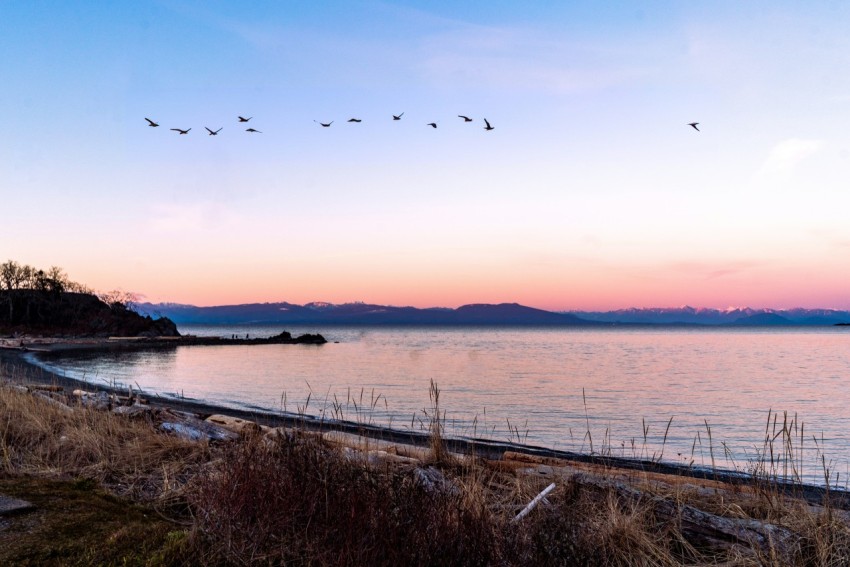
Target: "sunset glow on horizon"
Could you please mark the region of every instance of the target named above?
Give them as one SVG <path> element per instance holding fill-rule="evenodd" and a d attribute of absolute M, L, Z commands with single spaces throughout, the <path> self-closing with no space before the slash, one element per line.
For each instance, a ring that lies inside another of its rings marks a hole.
<path fill-rule="evenodd" d="M 0 167 L 4 214 L 0 223 L 0 262 L 10 259 L 40 267 L 61 266 L 72 279 L 99 290 L 124 289 L 151 301 L 212 305 L 264 302 L 362 302 L 423 307 L 512 302 L 550 310 L 609 310 L 632 307 L 850 308 L 850 74 L 850 5 L 834 3 L 751 2 L 545 5 L 432 2 L 262 2 L 245 5 L 193 1 L 121 3 L 121 7 L 12 1 L 3 4 L 0 32 L 4 42 Z"/>

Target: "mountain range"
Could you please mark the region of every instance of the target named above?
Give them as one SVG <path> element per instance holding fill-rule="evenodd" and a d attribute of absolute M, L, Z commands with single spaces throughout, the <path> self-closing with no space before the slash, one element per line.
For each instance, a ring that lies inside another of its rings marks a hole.
<path fill-rule="evenodd" d="M 599 322 L 612 323 L 649 324 L 741 325 L 831 325 L 850 322 L 850 311 L 827 309 L 809 309 L 799 308 L 778 310 L 774 309 L 730 308 L 726 309 L 698 308 L 686 306 L 677 308 L 632 308 L 603 312 L 571 312 L 584 319 Z"/>
<path fill-rule="evenodd" d="M 144 315 L 167 317 L 178 324 L 277 324 L 300 325 L 410 325 L 477 326 L 503 325 L 508 326 L 599 326 L 622 325 L 669 325 L 756 326 L 833 325 L 840 323 L 850 323 L 850 311 L 826 309 L 797 309 L 779 310 L 740 308 L 720 309 L 684 307 L 678 308 L 635 308 L 602 312 L 579 311 L 569 312 L 553 312 L 512 303 L 492 304 L 472 304 L 454 308 L 425 308 L 386 306 L 359 302 L 340 304 L 317 302 L 301 305 L 284 302 L 202 307 L 171 303 L 136 303 L 135 310 Z"/>

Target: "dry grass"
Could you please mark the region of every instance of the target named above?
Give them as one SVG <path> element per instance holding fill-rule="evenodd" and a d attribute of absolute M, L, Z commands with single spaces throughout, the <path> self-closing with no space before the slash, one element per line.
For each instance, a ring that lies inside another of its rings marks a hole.
<path fill-rule="evenodd" d="M 178 497 L 174 494 L 200 464 L 209 460 L 209 448 L 203 444 L 190 442 L 158 433 L 151 423 L 144 420 L 136 421 L 104 411 L 80 407 L 69 411 L 38 396 L 0 387 L 0 472 L 7 474 L 22 474 L 90 479 L 102 484 L 117 494 L 139 501 L 165 501 Z"/>
<path fill-rule="evenodd" d="M 780 471 L 792 477 L 799 472 L 790 458 L 801 453 L 781 432 L 797 431 L 790 420 L 767 433 L 764 454 L 771 458 L 755 464 L 755 483 L 741 486 L 583 465 L 572 467 L 550 463 L 539 468 L 527 463 L 489 463 L 473 458 L 455 459 L 443 446 L 439 389 L 432 383 L 431 458 L 419 463 L 369 460 L 356 451 L 326 446 L 318 437 L 295 431 L 278 437 L 253 436 L 219 446 L 181 440 L 158 432 L 152 423 L 85 408 L 63 409 L 33 395 L 0 386 L 0 476 L 72 477 L 89 479 L 135 501 L 155 502 L 191 521 L 190 535 L 169 551 L 172 562 L 230 565 L 275 564 L 312 565 L 594 565 L 605 566 L 728 565 L 846 565 L 850 552 L 850 525 L 846 513 L 829 505 L 813 506 L 778 489 L 775 481 Z M 514 515 L 553 480 L 558 487 L 524 519 L 514 522 Z M 742 527 L 738 536 L 725 538 L 711 526 L 712 521 Z"/>
<path fill-rule="evenodd" d="M 196 521 L 196 527 L 206 549 L 205 561 L 238 564 L 261 562 L 323 565 L 493 565 L 500 556 L 498 526 L 480 500 L 464 499 L 459 491 L 430 492 L 408 471 L 390 469 L 374 470 L 358 458 L 350 459 L 341 451 L 325 447 L 312 437 L 294 435 L 271 444 L 261 439 L 246 440 L 227 449 L 218 465 L 199 477 L 190 498 Z"/>

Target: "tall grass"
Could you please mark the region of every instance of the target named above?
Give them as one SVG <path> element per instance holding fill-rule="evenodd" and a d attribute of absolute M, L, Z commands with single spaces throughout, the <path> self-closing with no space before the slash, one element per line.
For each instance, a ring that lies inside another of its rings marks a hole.
<path fill-rule="evenodd" d="M 426 412 L 431 439 L 431 458 L 419 463 L 354 459 L 351 451 L 325 445 L 319 437 L 295 429 L 276 436 L 247 436 L 225 445 L 186 442 L 157 432 L 155 424 L 80 407 L 68 411 L 30 394 L 0 387 L 0 474 L 67 475 L 95 479 L 116 492 L 138 500 L 166 500 L 174 510 L 185 507 L 192 525 L 185 563 L 219 565 L 617 565 L 845 565 L 850 553 L 850 522 L 829 498 L 816 507 L 776 487 L 782 480 L 802 481 L 804 427 L 793 416 L 769 414 L 763 446 L 750 465 L 757 484 L 736 486 L 612 469 L 553 462 L 546 465 L 496 463 L 473 457 L 455 461 L 447 450 L 444 437 L 445 401 L 436 383 L 430 383 L 431 406 Z M 743 536 L 723 542 L 706 536 L 720 522 L 755 527 L 775 537 L 760 543 Z M 521 522 L 511 520 L 550 481 L 557 488 Z M 361 393 L 356 399 L 358 409 L 377 408 L 376 397 Z M 662 460 L 671 419 L 658 452 L 642 451 L 656 461 Z M 705 422 L 709 455 L 714 456 L 713 432 Z M 419 481 L 423 469 L 441 481 L 429 484 Z M 836 481 L 824 457 L 825 478 L 832 487 Z M 686 523 L 692 517 L 710 518 L 704 526 Z M 605 442 L 593 450 L 610 452 L 610 440 Z M 650 430 L 644 422 L 643 443 L 646 448 Z"/>
<path fill-rule="evenodd" d="M 166 502 L 174 499 L 185 478 L 202 463 L 209 460 L 209 446 L 160 434 L 146 421 L 136 421 L 104 411 L 81 407 L 68 411 L 36 396 L 0 387 L 0 474 L 50 475 L 91 479 L 103 484 L 120 494 L 137 500 Z"/>

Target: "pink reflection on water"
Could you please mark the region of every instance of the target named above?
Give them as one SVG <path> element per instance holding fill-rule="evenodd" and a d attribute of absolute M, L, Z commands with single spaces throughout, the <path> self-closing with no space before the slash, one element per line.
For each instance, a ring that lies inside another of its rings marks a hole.
<path fill-rule="evenodd" d="M 814 451 L 813 434 L 844 479 L 847 473 L 850 382 L 850 335 L 840 329 L 768 330 L 608 329 L 601 330 L 529 329 L 323 329 L 322 334 L 340 343 L 320 346 L 287 345 L 181 348 L 170 354 L 140 354 L 129 360 L 88 362 L 98 373 L 157 392 L 176 393 L 225 405 L 305 412 L 312 415 L 420 430 L 429 404 L 429 380 L 438 382 L 449 435 L 520 441 L 556 449 L 579 451 L 608 451 L 616 455 L 647 458 L 660 456 L 666 424 L 673 418 L 663 450 L 666 461 L 710 466 L 712 451 L 718 465 L 745 469 L 762 447 L 768 411 L 798 415 L 805 428 L 805 447 Z M 804 475 L 816 482 L 821 474 L 815 452 L 807 453 Z M 232 331 L 213 328 L 193 331 L 229 335 Z M 237 333 L 264 334 L 263 328 L 241 329 Z M 643 437 L 644 422 L 649 427 L 646 441 Z M 75 361 L 62 361 L 69 369 Z M 706 422 L 711 429 L 710 447 Z"/>

